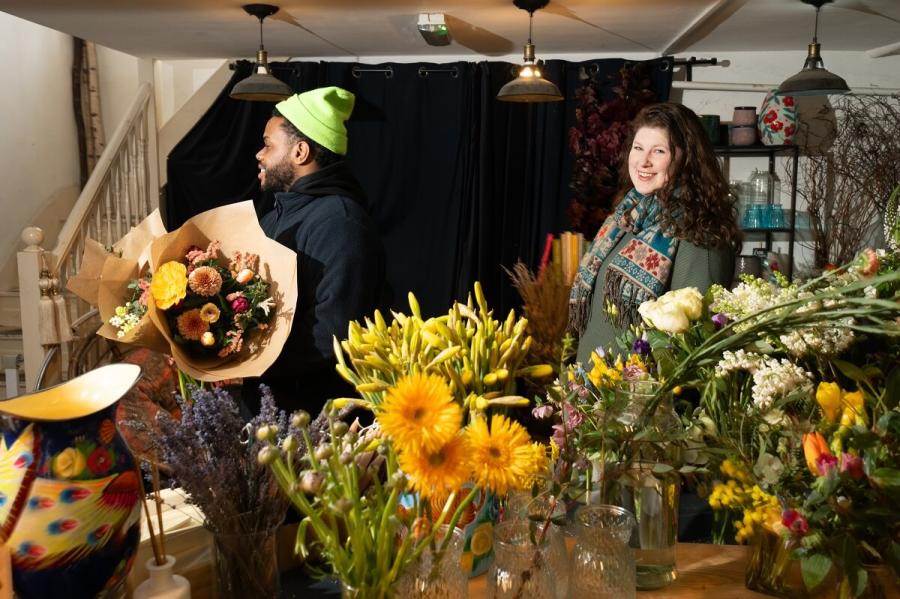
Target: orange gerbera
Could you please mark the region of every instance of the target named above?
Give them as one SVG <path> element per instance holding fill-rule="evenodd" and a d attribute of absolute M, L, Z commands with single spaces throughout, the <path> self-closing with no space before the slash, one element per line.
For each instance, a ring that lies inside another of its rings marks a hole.
<path fill-rule="evenodd" d="M 185 339 L 190 340 L 199 341 L 204 333 L 208 331 L 209 325 L 202 317 L 200 310 L 196 309 L 192 309 L 184 312 L 177 317 L 177 326 L 179 334 Z"/>
<path fill-rule="evenodd" d="M 444 379 L 436 375 L 429 375 L 416 373 L 402 378 L 386 392 L 385 400 L 379 407 L 377 419 L 381 428 L 392 440 L 395 447 L 400 451 L 423 452 L 435 452 L 451 440 L 460 428 L 462 412 L 458 404 L 454 402 L 450 389 Z"/>
<path fill-rule="evenodd" d="M 466 435 L 458 432 L 450 441 L 435 451 L 401 451 L 398 458 L 400 468 L 409 476 L 411 487 L 425 497 L 433 498 L 439 501 L 446 499 L 450 492 L 460 489 L 469 477 L 470 473 Z"/>

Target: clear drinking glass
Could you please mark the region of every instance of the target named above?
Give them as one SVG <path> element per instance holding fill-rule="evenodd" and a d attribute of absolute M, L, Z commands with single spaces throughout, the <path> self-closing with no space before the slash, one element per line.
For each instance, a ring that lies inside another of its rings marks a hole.
<path fill-rule="evenodd" d="M 541 524 L 521 519 L 502 521 L 494 530 L 495 559 L 488 571 L 488 597 L 495 599 L 561 599 L 567 596 L 568 586 L 568 565 L 563 536 L 555 525 L 550 524 L 543 541 L 539 542 L 542 528 Z"/>
<path fill-rule="evenodd" d="M 572 597 L 589 597 L 593 599 L 631 599 L 635 598 L 636 580 L 635 560 L 629 542 L 635 522 L 631 513 L 620 507 L 606 505 L 582 506 L 577 512 L 573 526 L 576 537 L 576 544 L 574 549 L 569 583 Z"/>

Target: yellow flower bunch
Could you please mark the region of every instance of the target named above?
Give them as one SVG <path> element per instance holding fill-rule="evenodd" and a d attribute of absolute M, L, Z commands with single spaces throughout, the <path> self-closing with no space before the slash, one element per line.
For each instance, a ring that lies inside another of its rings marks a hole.
<path fill-rule="evenodd" d="M 161 265 L 153 276 L 150 286 L 150 293 L 158 308 L 166 310 L 185 298 L 187 290 L 187 269 L 185 265 L 176 261 L 170 261 Z"/>
<path fill-rule="evenodd" d="M 588 378 L 593 385 L 597 388 L 614 388 L 622 379 L 622 372 L 624 368 L 621 358 L 617 358 L 612 366 L 607 365 L 606 361 L 596 352 L 592 352 L 591 359 L 593 366 L 592 370 L 588 374 Z"/>
<path fill-rule="evenodd" d="M 383 432 L 391 441 L 401 469 L 409 477 L 412 488 L 423 496 L 441 501 L 470 481 L 476 486 L 503 495 L 510 491 L 524 488 L 548 466 L 547 451 L 544 446 L 532 443 L 527 431 L 519 424 L 502 415 L 493 415 L 490 422 L 483 416 L 475 416 L 467 427 L 461 428 L 462 410 L 455 400 L 446 379 L 434 374 L 413 374 L 402 378 L 385 393 L 385 399 L 376 409 L 376 418 Z"/>
<path fill-rule="evenodd" d="M 707 501 L 713 509 L 728 509 L 742 512 L 742 519 L 734 522 L 736 530 L 735 539 L 739 542 L 745 542 L 751 539 L 758 525 L 775 527 L 780 520 L 780 505 L 776 497 L 767 493 L 757 485 L 752 483 L 752 478 L 746 468 L 734 461 L 726 459 L 720 467 L 721 473 L 730 478 L 724 483 L 717 481 Z"/>

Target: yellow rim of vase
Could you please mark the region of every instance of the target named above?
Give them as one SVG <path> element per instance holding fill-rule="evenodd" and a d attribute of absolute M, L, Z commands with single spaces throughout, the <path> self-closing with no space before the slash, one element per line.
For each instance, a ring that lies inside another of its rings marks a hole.
<path fill-rule="evenodd" d="M 0 402 L 0 414 L 11 416 L 31 421 L 62 421 L 76 419 L 96 413 L 112 405 L 131 389 L 141 375 L 141 367 L 134 364 L 113 364 L 100 367 L 70 380 L 46 389 Z"/>

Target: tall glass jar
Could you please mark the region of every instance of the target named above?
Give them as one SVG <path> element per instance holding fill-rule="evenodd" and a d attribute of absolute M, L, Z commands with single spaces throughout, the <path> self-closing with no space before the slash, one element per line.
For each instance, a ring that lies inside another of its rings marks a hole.
<path fill-rule="evenodd" d="M 594 599 L 634 599 L 636 586 L 635 559 L 628 543 L 634 527 L 634 517 L 626 510 L 617 506 L 598 505 L 580 507 L 576 514 L 573 526 L 576 536 L 569 582 L 572 597 L 590 597 Z"/>
<path fill-rule="evenodd" d="M 277 597 L 279 593 L 279 573 L 276 554 L 278 523 L 260 530 L 254 527 L 258 518 L 253 514 L 243 514 L 231 525 L 223 528 L 229 532 L 220 532 L 212 531 L 214 546 L 214 562 L 215 580 L 219 597 L 256 597 L 260 599 Z"/>
<path fill-rule="evenodd" d="M 541 540 L 542 525 L 522 519 L 513 519 L 499 523 L 494 530 L 494 542 L 495 558 L 488 571 L 488 597 L 495 599 L 562 599 L 568 595 L 568 563 L 562 532 L 551 524 Z"/>
<path fill-rule="evenodd" d="M 626 426 L 641 428 L 640 440 L 633 442 L 629 461 L 618 481 L 618 497 L 606 499 L 633 513 L 636 522 L 629 542 L 635 554 L 637 589 L 642 590 L 661 588 L 676 579 L 675 553 L 678 525 L 679 479 L 674 467 L 680 460 L 678 449 L 670 440 L 682 431 L 682 425 L 673 407 L 671 393 L 656 398 L 660 384 L 656 381 L 623 382 L 616 390 L 617 397 L 625 406 L 621 420 Z M 655 400 L 655 406 L 647 421 L 642 419 Z"/>

